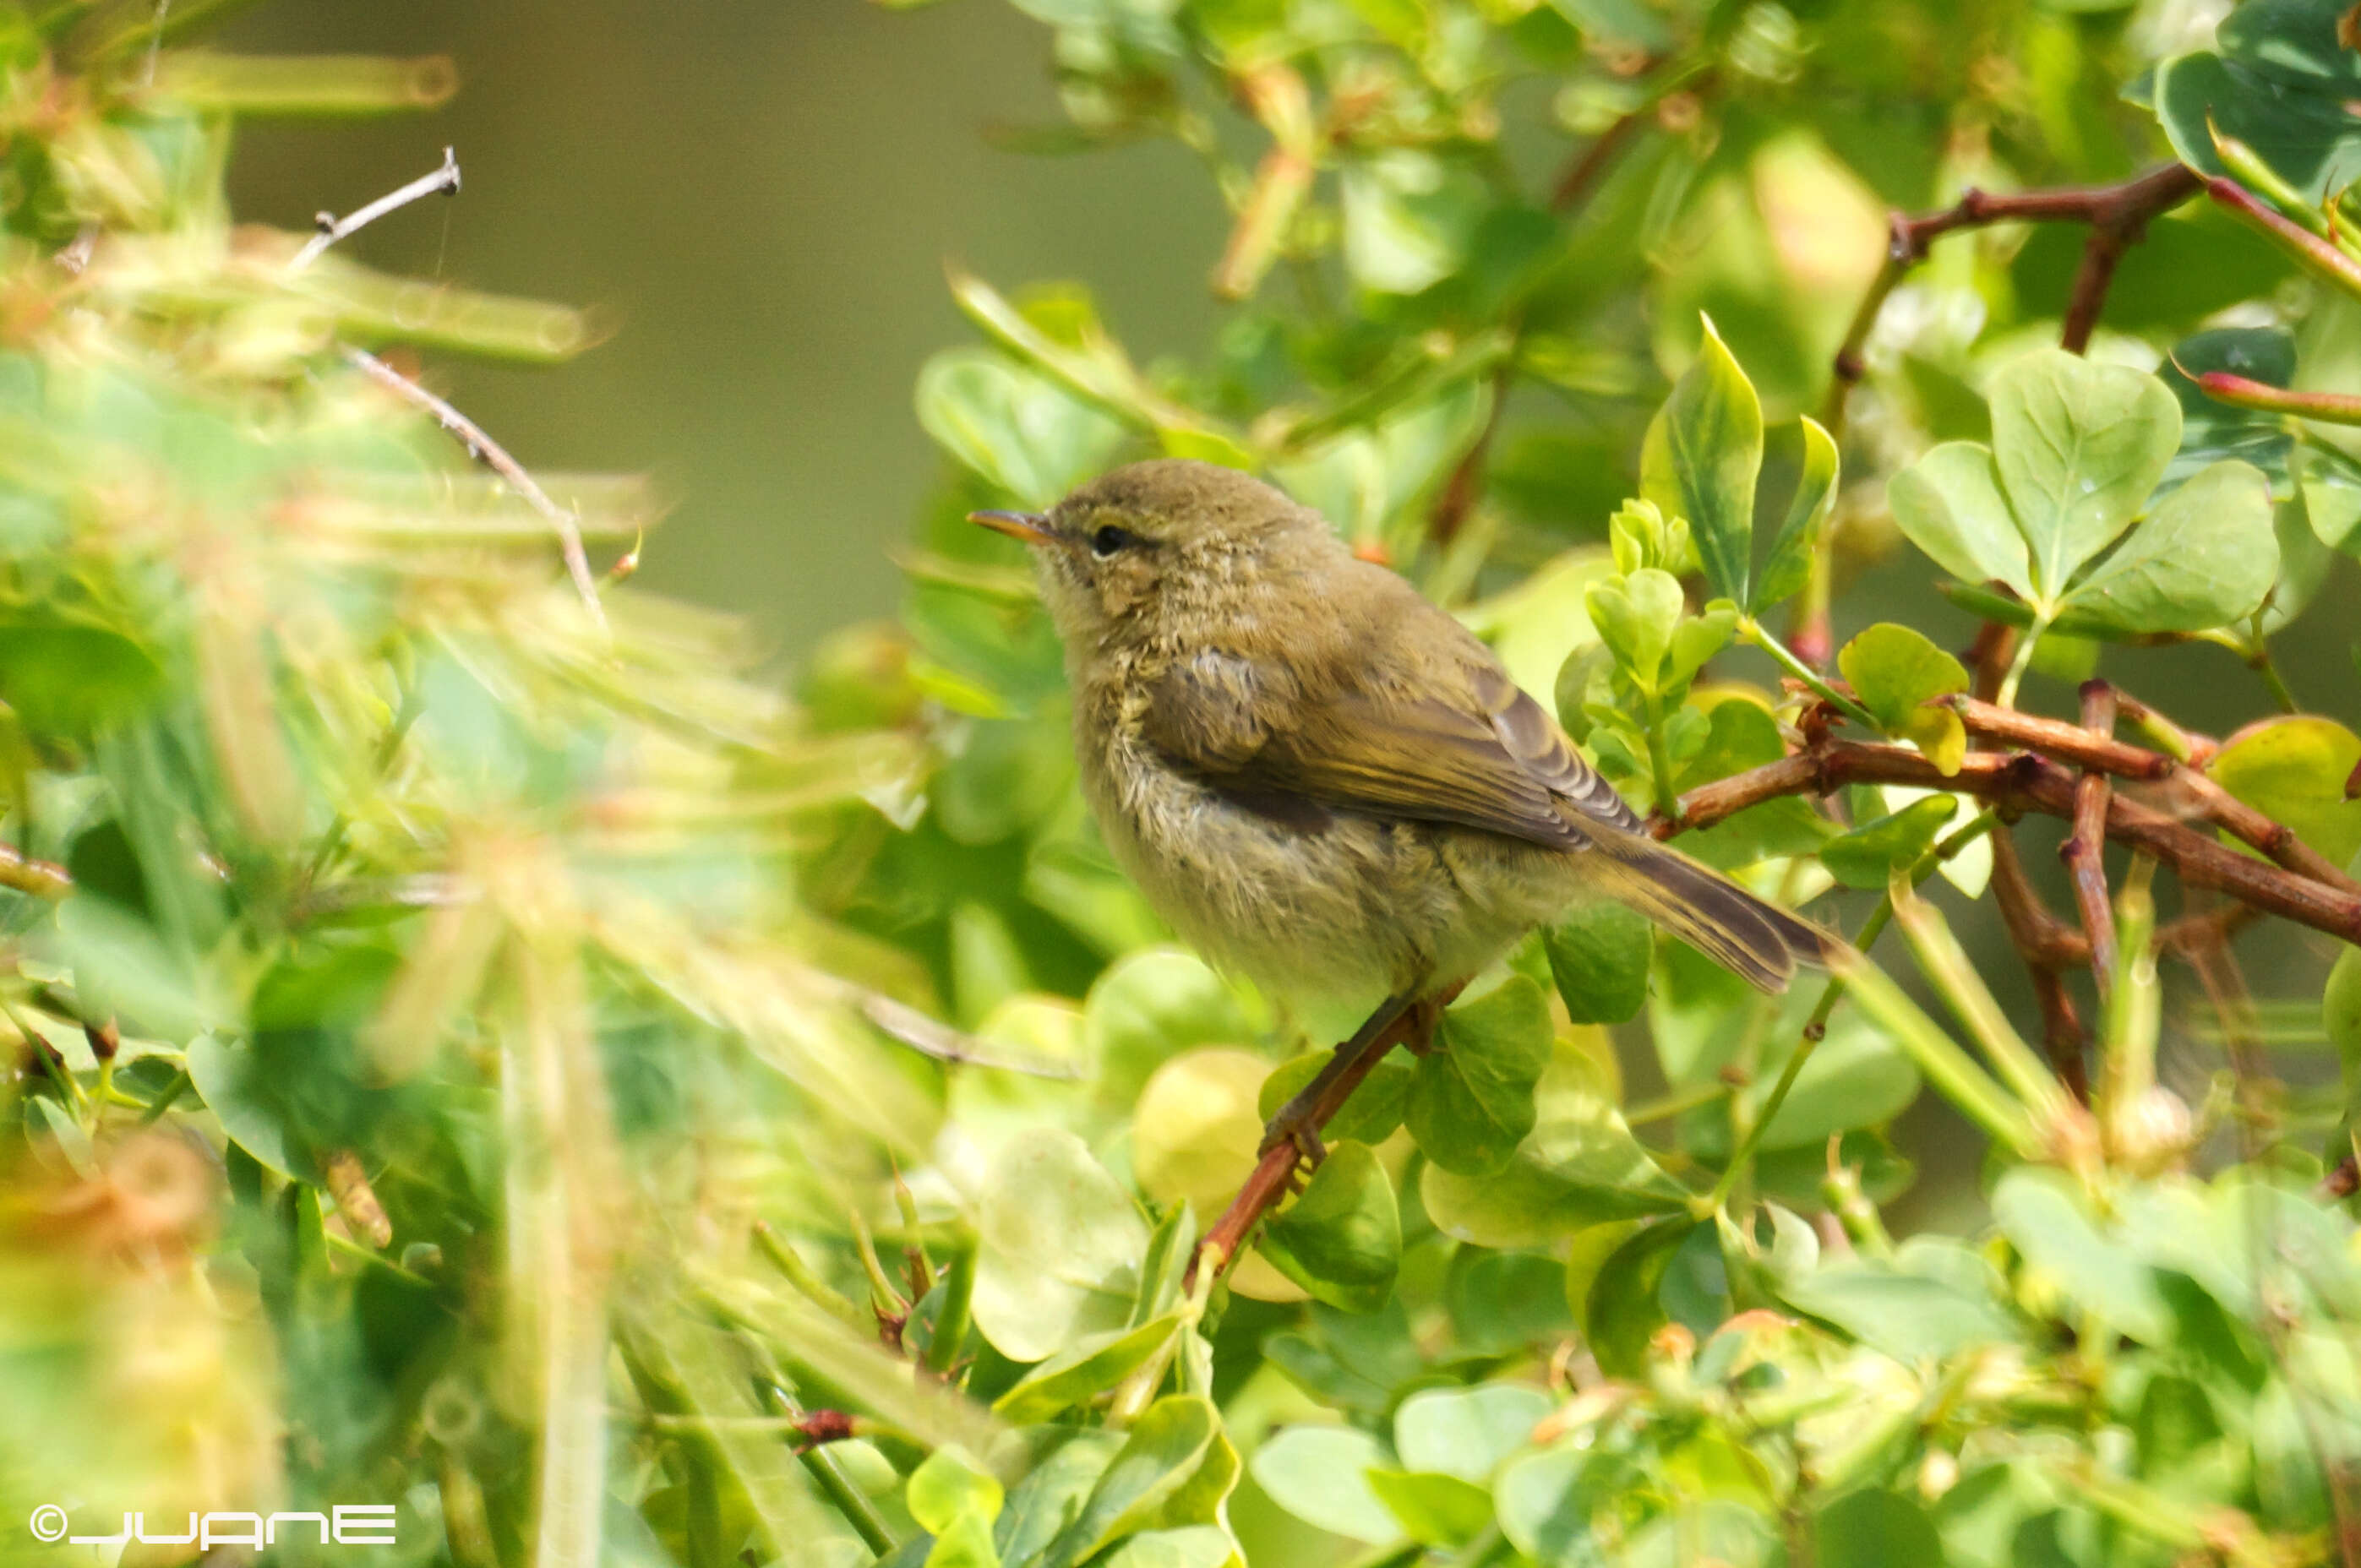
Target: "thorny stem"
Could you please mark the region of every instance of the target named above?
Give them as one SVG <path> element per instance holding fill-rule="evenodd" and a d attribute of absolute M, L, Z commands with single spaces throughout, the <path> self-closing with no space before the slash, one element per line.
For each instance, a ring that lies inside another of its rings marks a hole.
<path fill-rule="evenodd" d="M 326 211 L 318 214 L 316 233 L 288 264 L 286 271 L 290 276 L 305 269 L 330 247 L 373 222 L 416 201 L 438 193 L 456 194 L 461 190 L 461 177 L 454 148 L 446 145 L 441 167 L 367 204 L 340 219 Z"/>
<path fill-rule="evenodd" d="M 345 359 L 385 389 L 433 415 L 444 429 L 458 438 L 470 455 L 494 470 L 548 521 L 558 538 L 568 574 L 594 621 L 603 631 L 609 626 L 589 567 L 578 523 L 572 514 L 558 507 L 520 463 L 471 420 L 446 400 L 363 350 L 346 347 Z"/>

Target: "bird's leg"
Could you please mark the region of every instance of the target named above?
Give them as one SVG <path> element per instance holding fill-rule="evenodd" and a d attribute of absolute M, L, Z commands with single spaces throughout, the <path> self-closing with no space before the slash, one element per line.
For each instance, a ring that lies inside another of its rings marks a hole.
<path fill-rule="evenodd" d="M 1406 992 L 1387 997 L 1349 1039 L 1335 1047 L 1330 1060 L 1303 1090 L 1286 1102 L 1268 1123 L 1257 1152 L 1266 1155 L 1283 1145 L 1290 1145 L 1314 1168 L 1325 1158 L 1319 1131 L 1373 1064 L 1410 1034 L 1425 1032 L 1400 1027 L 1424 1006 Z"/>

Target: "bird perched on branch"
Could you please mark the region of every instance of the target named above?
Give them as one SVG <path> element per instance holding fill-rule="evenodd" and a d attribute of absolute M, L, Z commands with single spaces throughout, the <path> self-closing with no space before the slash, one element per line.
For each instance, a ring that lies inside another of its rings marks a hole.
<path fill-rule="evenodd" d="M 1577 901 L 1605 897 L 1631 906 L 1766 992 L 1824 956 L 1825 934 L 1647 835 L 1640 819 L 1480 641 L 1389 570 L 1354 558 L 1322 516 L 1245 473 L 1199 462 L 1162 459 L 1120 468 L 1075 491 L 1045 514 L 982 510 L 972 518 L 1032 546 L 1045 602 L 1065 646 L 1082 788 L 1112 852 L 1165 920 L 1213 961 L 1277 992 L 1384 998 L 1324 1074 L 1274 1120 L 1265 1147 L 1285 1137 L 1316 1152 L 1312 1111 L 1325 1087 L 1410 1010 L 1453 988 Z"/>

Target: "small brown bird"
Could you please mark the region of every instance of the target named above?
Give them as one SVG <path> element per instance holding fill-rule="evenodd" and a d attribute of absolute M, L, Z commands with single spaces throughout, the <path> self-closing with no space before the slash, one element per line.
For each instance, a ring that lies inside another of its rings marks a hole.
<path fill-rule="evenodd" d="M 1367 1040 L 1409 1007 L 1477 972 L 1532 928 L 1585 898 L 1609 897 L 1637 910 L 1762 989 L 1774 992 L 1825 952 L 1823 932 L 1646 835 L 1640 819 L 1480 641 L 1389 570 L 1354 558 L 1322 516 L 1244 473 L 1199 462 L 1162 459 L 1120 468 L 1073 492 L 1046 514 L 980 511 L 972 519 L 1032 545 L 1047 607 L 1065 645 L 1082 788 L 1112 852 L 1162 916 L 1211 959 L 1279 993 L 1385 998 L 1356 1040 Z M 1304 1136 L 1282 1112 L 1272 1138 Z"/>

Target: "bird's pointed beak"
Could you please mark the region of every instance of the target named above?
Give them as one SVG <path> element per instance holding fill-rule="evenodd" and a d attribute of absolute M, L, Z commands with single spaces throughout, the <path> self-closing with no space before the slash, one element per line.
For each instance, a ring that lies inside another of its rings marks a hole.
<path fill-rule="evenodd" d="M 1046 515 L 1006 510 L 988 510 L 968 513 L 969 521 L 1031 544 L 1057 543 L 1060 537 L 1051 531 Z"/>

